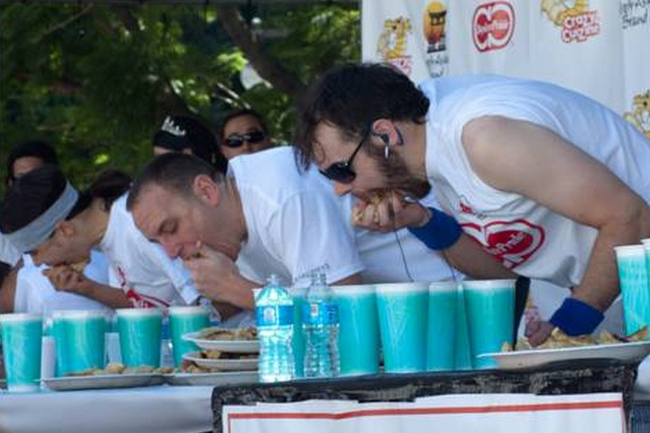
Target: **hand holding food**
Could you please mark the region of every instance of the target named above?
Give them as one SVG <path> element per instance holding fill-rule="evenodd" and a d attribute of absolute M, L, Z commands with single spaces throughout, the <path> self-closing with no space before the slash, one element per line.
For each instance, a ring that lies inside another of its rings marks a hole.
<path fill-rule="evenodd" d="M 76 293 L 82 295 L 86 295 L 91 288 L 93 282 L 86 277 L 83 273 L 83 267 L 80 271 L 78 266 L 76 268 L 71 265 L 59 265 L 43 270 L 43 273 L 50 281 L 56 290 Z"/>
<path fill-rule="evenodd" d="M 231 292 L 233 287 L 237 287 L 235 281 L 239 281 L 241 278 L 239 271 L 233 260 L 226 255 L 203 244 L 199 244 L 198 252 L 190 258 L 184 260 L 184 264 L 191 273 L 196 287 L 201 294 L 210 299 L 223 302 L 230 302 L 232 298 Z"/>
<path fill-rule="evenodd" d="M 393 190 L 378 190 L 368 197 L 357 202 L 353 208 L 353 225 L 371 230 L 382 232 L 388 232 L 405 227 L 417 227 L 426 224 L 430 217 L 428 210 L 421 204 L 409 198 L 399 191 Z"/>

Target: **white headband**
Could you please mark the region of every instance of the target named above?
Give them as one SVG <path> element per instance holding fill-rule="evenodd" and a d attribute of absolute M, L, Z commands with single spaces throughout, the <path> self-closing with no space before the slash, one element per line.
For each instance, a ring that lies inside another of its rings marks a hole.
<path fill-rule="evenodd" d="M 0 233 L 0 261 L 8 264 L 13 267 L 17 263 L 21 256 L 21 253 L 3 233 Z"/>
<path fill-rule="evenodd" d="M 13 246 L 17 250 L 22 253 L 30 251 L 34 249 L 46 240 L 47 240 L 59 221 L 63 220 L 69 213 L 77 201 L 78 193 L 68 182 L 65 188 L 61 195 L 44 213 L 24 227 L 12 233 L 3 235 Z"/>

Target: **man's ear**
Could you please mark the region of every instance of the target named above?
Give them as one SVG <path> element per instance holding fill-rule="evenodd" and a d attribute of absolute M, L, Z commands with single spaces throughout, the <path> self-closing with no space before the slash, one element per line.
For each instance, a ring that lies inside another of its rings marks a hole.
<path fill-rule="evenodd" d="M 392 144 L 396 142 L 394 135 L 395 134 L 395 130 L 393 122 L 385 118 L 381 118 L 374 121 L 372 125 L 371 133 L 376 136 L 380 137 L 383 145 L 388 145 Z"/>
<path fill-rule="evenodd" d="M 67 236 L 71 236 L 75 234 L 76 229 L 74 225 L 71 221 L 66 220 L 62 220 L 57 223 L 56 228 L 59 231 L 64 235 Z"/>
<path fill-rule="evenodd" d="M 203 203 L 213 206 L 217 204 L 219 200 L 219 192 L 220 194 L 219 185 L 207 175 L 202 174 L 195 176 L 193 184 L 193 191 L 196 197 Z"/>

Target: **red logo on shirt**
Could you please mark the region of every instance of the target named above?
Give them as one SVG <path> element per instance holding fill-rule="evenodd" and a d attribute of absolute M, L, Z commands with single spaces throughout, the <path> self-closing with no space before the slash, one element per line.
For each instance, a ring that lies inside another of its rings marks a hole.
<path fill-rule="evenodd" d="M 169 307 L 169 303 L 155 297 L 136 292 L 129 284 L 127 274 L 124 268 L 120 264 L 115 266 L 118 276 L 120 287 L 126 295 L 134 308 L 160 308 L 164 309 Z"/>
<path fill-rule="evenodd" d="M 483 226 L 473 223 L 463 223 L 461 224 L 466 234 L 478 241 L 483 247 L 485 251 L 494 256 L 508 268 L 514 268 L 528 260 L 541 246 L 544 243 L 545 237 L 544 229 L 540 226 L 534 225 L 524 220 L 516 220 L 514 221 L 495 221 Z"/>
<path fill-rule="evenodd" d="M 474 45 L 481 52 L 485 52 L 504 48 L 510 41 L 514 32 L 515 24 L 515 16 L 513 7 L 510 3 L 502 1 L 496 1 L 478 6 L 474 14 L 472 22 L 472 29 Z"/>

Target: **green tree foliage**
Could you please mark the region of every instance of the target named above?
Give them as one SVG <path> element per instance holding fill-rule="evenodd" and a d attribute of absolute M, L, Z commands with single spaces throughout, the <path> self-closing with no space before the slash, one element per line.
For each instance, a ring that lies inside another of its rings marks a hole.
<path fill-rule="evenodd" d="M 289 6 L 280 4 L 240 9 L 175 4 L 124 6 L 93 4 L 62 4 L 12 2 L 0 4 L 0 141 L 3 178 L 6 156 L 13 143 L 32 138 L 46 139 L 57 148 L 65 172 L 80 187 L 86 186 L 103 168 L 118 167 L 134 175 L 151 156 L 151 138 L 167 114 L 193 112 L 204 116 L 215 128 L 228 109 L 250 106 L 265 114 L 279 143 L 289 140 L 294 124 L 293 105 L 301 90 L 320 73 L 334 64 L 357 60 L 360 56 L 360 16 L 356 5 Z M 249 61 L 267 80 L 248 89 L 242 85 L 239 75 Z M 237 19 L 223 23 L 219 18 L 234 12 Z M 240 46 L 241 35 L 251 40 L 251 46 Z"/>

